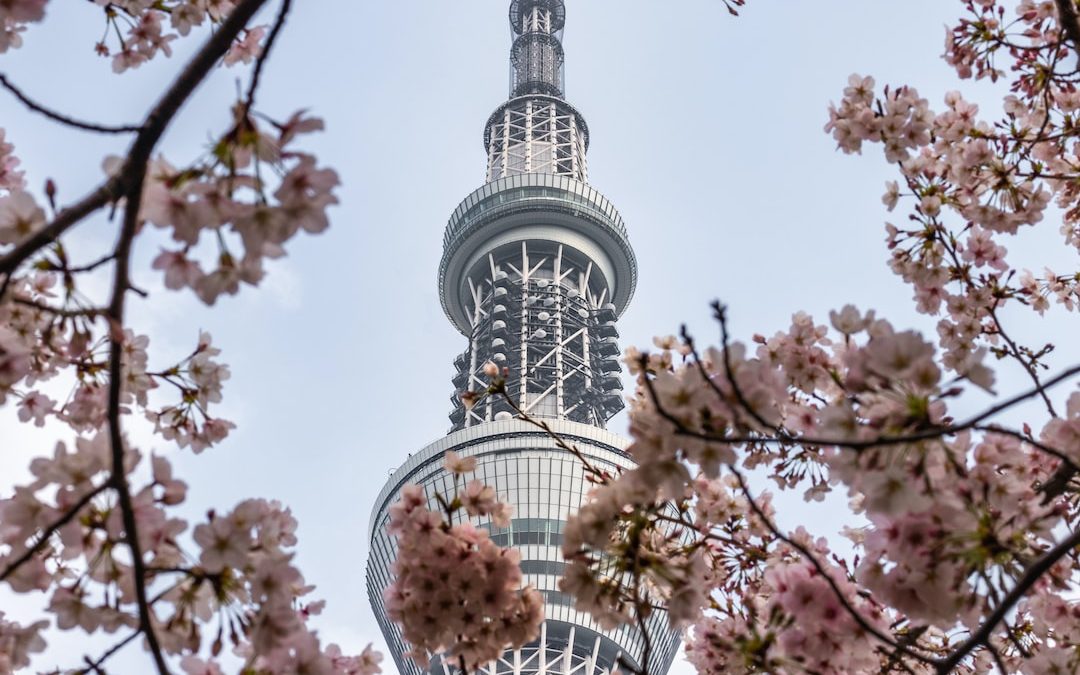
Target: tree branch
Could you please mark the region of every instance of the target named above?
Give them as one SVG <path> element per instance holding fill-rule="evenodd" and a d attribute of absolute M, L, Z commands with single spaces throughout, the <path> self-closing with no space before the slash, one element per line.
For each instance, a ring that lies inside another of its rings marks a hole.
<path fill-rule="evenodd" d="M 938 673 L 943 674 L 949 672 L 976 647 L 986 644 L 993 631 L 1015 604 L 1024 597 L 1044 574 L 1052 568 L 1055 563 L 1080 545 L 1080 529 L 1073 532 L 1029 566 L 1017 583 L 996 608 L 970 637 L 938 664 Z"/>
<path fill-rule="evenodd" d="M 120 177 L 112 177 L 77 203 L 60 211 L 54 220 L 19 243 L 15 248 L 0 259 L 0 273 L 9 277 L 21 263 L 55 240 L 73 226 L 92 213 L 118 198 L 122 194 Z"/>
<path fill-rule="evenodd" d="M 10 92 L 29 109 L 61 124 L 86 131 L 111 134 L 134 133 L 140 131 L 140 127 L 128 125 L 106 125 L 82 121 L 54 111 L 31 99 L 8 79 L 5 74 L 0 73 L 0 85 Z"/>
<path fill-rule="evenodd" d="M 169 671 L 154 629 L 150 605 L 147 598 L 145 563 L 138 537 L 138 527 L 124 465 L 124 441 L 120 422 L 123 360 L 123 334 L 120 329 L 124 324 L 126 295 L 131 288 L 130 271 L 131 250 L 139 225 L 139 215 L 147 166 L 153 150 L 176 113 L 225 53 L 235 38 L 266 0 L 243 0 L 207 41 L 148 115 L 142 128 L 132 145 L 120 175 L 126 202 L 122 227 L 115 248 L 115 266 L 112 293 L 108 314 L 113 326 L 110 337 L 108 409 L 107 413 L 112 459 L 111 485 L 117 490 L 124 530 L 124 539 L 131 552 L 134 587 L 139 614 L 139 624 L 160 675 L 168 675 Z"/>
<path fill-rule="evenodd" d="M 111 178 L 76 204 L 64 210 L 49 224 L 22 242 L 0 260 L 0 274 L 12 275 L 16 267 L 43 247 L 54 241 L 71 227 L 96 210 L 130 192 L 129 188 L 136 175 L 145 173 L 145 167 L 153 150 L 175 115 L 210 71 L 224 55 L 235 38 L 267 0 L 242 0 L 195 55 L 146 117 L 128 152 L 126 161 L 118 175 Z"/>
<path fill-rule="evenodd" d="M 86 667 L 73 672 L 79 675 L 86 675 L 90 672 L 102 672 L 100 668 L 104 662 L 140 635 L 140 631 L 135 631 L 103 653 L 97 660 L 91 660 L 88 656 L 84 657 L 84 662 L 86 663 Z"/>
<path fill-rule="evenodd" d="M 978 428 L 987 420 L 1026 400 L 1041 395 L 1047 390 L 1079 374 L 1080 364 L 1069 368 L 1043 383 L 1003 401 L 960 423 L 943 427 L 937 427 L 906 435 L 885 436 L 864 440 L 829 439 L 802 435 L 792 435 L 781 426 L 770 423 L 761 416 L 746 399 L 734 376 L 734 367 L 730 360 L 729 340 L 725 309 L 719 302 L 712 304 L 721 327 L 725 377 L 732 388 L 732 392 L 739 406 L 759 424 L 774 433 L 775 437 L 750 435 L 734 436 L 702 432 L 690 429 L 662 407 L 648 377 L 643 378 L 658 413 L 676 426 L 676 433 L 708 441 L 734 445 L 750 443 L 770 444 L 787 443 L 815 446 L 833 446 L 856 450 L 862 450 L 882 446 L 899 445 L 934 439 Z M 1020 438 L 1034 447 L 1056 457 L 1073 470 L 1080 472 L 1080 467 L 1063 452 L 1032 440 L 1017 432 L 994 426 L 995 432 Z M 684 331 L 683 337 L 706 381 L 723 401 L 726 397 L 705 372 L 692 338 Z M 643 355 L 641 361 L 643 371 L 647 365 L 647 357 Z"/>
<path fill-rule="evenodd" d="M 1039 393 L 1051 417 L 1058 417 L 1052 402 L 1042 386 L 1035 367 L 1032 363 L 1028 363 L 1024 358 L 1020 348 L 1017 344 L 1005 331 L 1001 321 L 997 315 L 996 309 L 990 309 L 990 315 L 994 322 L 997 333 L 1006 343 L 1012 356 L 1022 367 L 1031 379 Z"/>
<path fill-rule="evenodd" d="M 68 509 L 64 515 L 43 531 L 36 541 L 24 552 L 17 558 L 6 566 L 0 574 L 0 581 L 3 581 L 40 551 L 48 541 L 51 536 L 77 516 L 79 512 L 95 498 L 108 488 L 110 484 L 106 483 L 97 487 L 78 500 L 75 505 Z"/>

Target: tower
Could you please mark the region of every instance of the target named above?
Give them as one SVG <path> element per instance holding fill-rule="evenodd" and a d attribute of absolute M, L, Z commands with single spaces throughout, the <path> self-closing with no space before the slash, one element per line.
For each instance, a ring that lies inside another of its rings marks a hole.
<path fill-rule="evenodd" d="M 496 543 L 520 550 L 523 579 L 544 595 L 546 618 L 539 641 L 508 653 L 487 668 L 488 675 L 536 673 L 595 675 L 609 672 L 619 657 L 639 664 L 646 644 L 636 626 L 604 631 L 586 614 L 575 610 L 573 599 L 557 589 L 565 564 L 561 557 L 562 529 L 568 514 L 578 509 L 589 490 L 580 461 L 536 427 L 515 418 L 504 400 L 488 396 L 468 410 L 458 393 L 486 389 L 482 368 L 489 361 L 508 369 L 507 389 L 521 408 L 573 444 L 595 465 L 614 471 L 634 465 L 624 450 L 629 441 L 605 429 L 608 421 L 624 406 L 615 321 L 628 305 L 636 284 L 636 262 L 622 218 L 611 202 L 588 184 L 586 158 L 590 135 L 583 116 L 564 99 L 562 34 L 566 19 L 564 0 L 512 0 L 509 15 L 512 32 L 510 98 L 489 117 L 483 137 L 487 160 L 486 183 L 463 200 L 448 220 L 439 272 L 440 296 L 445 313 L 469 344 L 456 358 L 451 433 L 414 454 L 394 472 L 377 498 L 370 522 L 371 552 L 367 570 L 369 599 L 401 674 L 418 675 L 423 671 L 407 658 L 399 630 L 386 618 L 382 592 L 389 584 L 396 543 L 386 531 L 389 509 L 405 484 L 422 484 L 430 500 L 453 494 L 454 479 L 440 467 L 444 454 L 451 450 L 477 459 L 476 478 L 492 486 L 515 510 L 509 529 L 481 522 Z M 647 621 L 651 650 L 649 673 L 664 675 L 678 648 L 678 634 L 668 627 L 664 612 L 655 612 Z M 436 661 L 432 672 L 450 673 L 452 669 Z"/>

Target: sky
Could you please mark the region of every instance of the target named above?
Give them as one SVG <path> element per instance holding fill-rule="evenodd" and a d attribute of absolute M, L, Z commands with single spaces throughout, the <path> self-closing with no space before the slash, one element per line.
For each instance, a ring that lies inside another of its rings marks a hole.
<path fill-rule="evenodd" d="M 239 426 L 227 442 L 200 455 L 166 450 L 191 488 L 185 512 L 191 520 L 254 496 L 281 499 L 300 519 L 298 564 L 328 606 L 317 624 L 323 637 L 355 652 L 381 640 L 364 589 L 368 518 L 381 485 L 406 456 L 447 433 L 453 357 L 467 345 L 442 314 L 435 279 L 448 214 L 484 180 L 483 124 L 507 96 L 509 37 L 505 0 L 391 2 L 323 0 L 297 5 L 267 69 L 258 108 L 278 120 L 303 107 L 326 120 L 327 132 L 304 143 L 343 180 L 329 232 L 298 238 L 259 289 L 205 308 L 189 295 L 166 292 L 148 264 L 158 249 L 153 238 L 138 244 L 136 282 L 152 293 L 133 307 L 134 328 L 151 336 L 151 363 L 164 363 L 190 350 L 201 328 L 211 332 L 233 374 L 218 412 Z M 932 320 L 915 315 L 909 289 L 885 267 L 884 222 L 889 218 L 879 198 L 894 173 L 874 147 L 861 156 L 843 156 L 822 128 L 850 73 L 871 74 L 881 83 L 913 85 L 938 108 L 946 91 L 958 88 L 996 114 L 1002 91 L 956 79 L 941 58 L 946 24 L 957 17 L 963 3 L 940 0 L 752 1 L 739 18 L 730 17 L 719 0 L 567 0 L 566 59 L 567 99 L 584 114 L 591 130 L 590 179 L 623 212 L 640 265 L 637 293 L 619 324 L 623 345 L 648 346 L 654 335 L 676 333 L 684 321 L 703 343 L 717 340 L 708 305 L 715 298 L 729 304 L 733 331 L 740 340 L 785 329 L 801 309 L 825 322 L 828 310 L 850 303 L 876 310 L 899 326 L 932 327 Z M 47 22 L 28 31 L 24 49 L 0 57 L 0 69 L 35 97 L 84 118 L 117 123 L 138 119 L 196 43 L 189 38 L 174 56 L 118 77 L 92 51 L 103 24 L 94 4 L 52 2 Z M 0 92 L 0 119 L 36 191 L 49 176 L 59 184 L 61 202 L 73 200 L 101 180 L 101 158 L 123 151 L 124 142 L 54 127 Z M 197 156 L 224 125 L 243 70 L 217 71 L 188 104 L 164 139 L 163 153 L 177 164 Z M 0 495 L 25 478 L 28 458 L 51 450 L 57 431 L 19 426 L 10 407 L 0 410 Z M 1076 264 L 1055 251 L 1056 226 L 1014 245 L 1036 270 L 1047 262 Z M 1061 315 L 1040 323 L 1025 317 L 1016 327 L 1021 335 L 1075 336 L 1076 319 Z M 112 241 L 112 225 L 96 221 L 73 235 L 70 246 L 101 247 Z M 64 639 L 46 654 L 51 665 L 73 665 L 94 644 Z M 829 506 L 813 520 L 821 535 L 835 539 L 843 516 Z M 1058 369 L 1077 361 L 1079 349 L 1059 337 Z M 1022 388 L 1016 373 L 1002 373 L 1003 391 Z M 165 450 L 164 444 L 133 431 L 142 447 Z M 0 604 L 29 611 L 30 601 L 0 597 Z M 624 414 L 610 428 L 624 432 Z M 798 498 L 779 502 L 801 509 Z M 685 663 L 670 672 L 691 673 Z"/>

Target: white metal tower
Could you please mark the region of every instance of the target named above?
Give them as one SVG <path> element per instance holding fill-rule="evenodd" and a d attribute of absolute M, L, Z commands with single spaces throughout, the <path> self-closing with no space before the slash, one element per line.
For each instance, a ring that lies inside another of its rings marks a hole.
<path fill-rule="evenodd" d="M 635 626 L 605 632 L 557 588 L 565 565 L 561 556 L 562 529 L 568 514 L 577 511 L 589 489 L 579 461 L 534 427 L 513 418 L 506 402 L 490 396 L 468 411 L 458 393 L 486 389 L 482 368 L 488 360 L 508 369 L 508 389 L 518 404 L 534 418 L 543 418 L 562 437 L 572 442 L 595 464 L 613 470 L 632 466 L 625 439 L 604 429 L 607 421 L 624 406 L 615 320 L 627 306 L 636 285 L 636 263 L 621 216 L 611 203 L 587 183 L 588 128 L 582 115 L 563 98 L 565 4 L 562 0 L 511 0 L 510 21 L 513 32 L 510 99 L 491 114 L 486 127 L 487 183 L 464 199 L 448 220 L 439 272 L 442 305 L 450 321 L 468 338 L 468 348 L 456 358 L 451 434 L 412 455 L 391 477 L 376 502 L 371 521 L 372 551 L 367 570 L 370 601 L 401 673 L 417 675 L 423 671 L 402 654 L 407 650 L 399 631 L 386 617 L 383 600 L 396 545 L 386 531 L 389 510 L 405 484 L 422 484 L 434 506 L 437 494 L 452 494 L 455 482 L 440 466 L 447 450 L 478 458 L 476 477 L 490 485 L 515 508 L 509 529 L 484 523 L 495 542 L 521 551 L 523 578 L 545 596 L 546 620 L 539 641 L 508 653 L 485 670 L 490 675 L 537 673 L 593 675 L 610 672 L 619 657 L 639 664 L 646 641 Z M 678 634 L 669 628 L 663 612 L 649 617 L 650 674 L 666 673 L 678 647 Z M 452 667 L 436 662 L 431 671 L 451 673 Z"/>

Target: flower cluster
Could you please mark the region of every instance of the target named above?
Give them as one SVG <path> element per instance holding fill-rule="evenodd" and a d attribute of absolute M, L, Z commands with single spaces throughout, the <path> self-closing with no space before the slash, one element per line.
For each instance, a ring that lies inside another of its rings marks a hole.
<path fill-rule="evenodd" d="M 95 46 L 99 55 L 112 58 L 112 71 L 119 73 L 138 67 L 160 54 L 170 57 L 172 53 L 170 43 L 191 33 L 193 29 L 207 23 L 211 25 L 220 24 L 238 4 L 233 0 L 166 0 L 162 2 L 149 2 L 145 0 L 93 0 L 103 7 L 107 26 L 104 39 Z M 236 39 L 223 64 L 229 66 L 237 62 L 249 63 L 262 52 L 260 42 L 265 32 L 265 26 L 245 30 L 245 37 Z M 109 41 L 115 36 L 116 44 L 111 46 Z"/>
<path fill-rule="evenodd" d="M 42 20 L 45 14 L 45 6 L 49 0 L 11 0 L 0 4 L 0 55 L 9 49 L 21 47 L 22 41 L 21 34 L 25 29 L 25 24 Z"/>
<path fill-rule="evenodd" d="M 29 666 L 30 662 L 29 655 L 44 650 L 45 642 L 40 635 L 41 631 L 47 627 L 48 621 L 39 621 L 30 626 L 24 627 L 14 622 L 5 620 L 4 612 L 0 612 L 0 675 L 10 675 Z"/>
<path fill-rule="evenodd" d="M 263 260 L 282 256 L 286 243 L 301 230 L 315 235 L 328 228 L 327 208 L 338 202 L 332 192 L 339 182 L 335 171 L 318 167 L 313 156 L 291 149 L 290 145 L 297 136 L 323 129 L 323 121 L 298 113 L 284 122 L 274 123 L 272 132 L 262 129 L 240 104 L 235 126 L 219 139 L 208 160 L 180 170 L 160 158 L 149 169 L 140 216 L 153 225 L 167 231 L 180 248 L 163 249 L 152 265 L 163 272 L 167 289 L 191 288 L 206 304 L 213 304 L 221 294 L 237 294 L 241 284 L 255 285 L 264 277 Z M 209 237 L 215 250 L 208 260 L 209 271 L 192 255 L 195 248 Z M 272 193 L 264 176 L 271 170 L 282 176 Z M 107 162 L 107 170 L 117 170 L 119 161 Z M 232 247 L 237 243 L 244 253 L 237 256 Z"/>
<path fill-rule="evenodd" d="M 497 506 L 493 490 L 475 481 L 463 493 L 439 510 L 431 511 L 422 486 L 406 486 L 390 512 L 389 532 L 397 537 L 398 551 L 392 570 L 396 581 L 385 590 L 387 615 L 402 627 L 404 638 L 413 646 L 409 656 L 424 667 L 435 654 L 468 672 L 497 658 L 507 647 L 520 647 L 537 636 L 544 614 L 540 593 L 531 587 L 521 588 L 520 554 L 511 549 L 502 549 L 491 541 L 486 530 L 465 521 L 452 524 L 459 509 L 464 509 L 468 515 L 489 517 L 494 524 L 510 518 L 508 506 Z M 475 468 L 474 460 L 448 453 L 444 466 L 457 476 Z"/>

